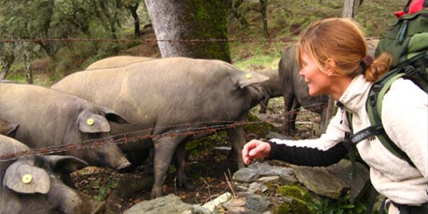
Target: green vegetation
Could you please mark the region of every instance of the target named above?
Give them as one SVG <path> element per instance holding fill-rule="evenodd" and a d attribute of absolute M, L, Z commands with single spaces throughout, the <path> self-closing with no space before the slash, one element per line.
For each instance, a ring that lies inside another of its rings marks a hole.
<path fill-rule="evenodd" d="M 361 202 L 357 202 L 353 205 L 350 201 L 350 195 L 346 195 L 337 200 L 332 199 L 325 197 L 319 198 L 319 196 L 315 198 L 311 193 L 303 187 L 296 185 L 287 185 L 278 187 L 278 193 L 288 198 L 294 199 L 290 202 L 285 202 L 276 208 L 274 212 L 275 214 L 290 213 L 311 213 L 334 214 L 361 214 L 366 213 L 366 206 Z"/>
<path fill-rule="evenodd" d="M 94 199 L 98 201 L 105 201 L 107 197 L 111 192 L 114 189 L 118 186 L 119 182 L 116 180 L 112 180 L 108 181 L 108 183 L 104 185 L 105 184 L 101 184 L 101 181 L 97 180 L 93 180 L 90 185 L 93 189 L 97 189 L 98 191 L 98 195 L 93 196 Z"/>
<path fill-rule="evenodd" d="M 281 204 L 274 210 L 274 214 L 299 214 L 303 213 L 308 214 L 314 213 L 313 209 L 310 207 L 309 203 L 311 200 L 311 194 L 306 190 L 301 187 L 296 185 L 292 185 L 288 186 L 287 185 L 285 186 L 281 186 L 278 188 L 278 192 L 284 196 L 291 199 L 291 203 L 287 201 Z"/>
<path fill-rule="evenodd" d="M 354 204 L 353 204 L 349 202 L 350 196 L 348 195 L 344 195 L 346 196 L 342 197 L 338 200 L 331 199 L 327 198 L 324 198 L 320 200 L 316 200 L 312 203 L 310 203 L 310 207 L 317 213 L 330 214 L 361 214 L 366 213 L 366 206 L 362 202 L 358 202 Z"/>
<path fill-rule="evenodd" d="M 313 21 L 331 17 L 341 17 L 343 0 L 309 0 L 305 1 L 285 0 L 270 0 L 267 7 L 268 23 L 270 39 L 275 42 L 267 43 L 263 36 L 261 15 L 254 11 L 247 12 L 246 18 L 249 24 L 248 28 L 242 28 L 239 20 L 234 20 L 229 27 L 229 38 L 241 40 L 239 42 L 231 42 L 232 63 L 241 69 L 246 70 L 277 68 L 277 63 L 279 60 L 280 54 L 284 47 L 297 40 L 301 32 L 307 25 Z M 367 37 L 380 38 L 384 33 L 390 24 L 395 21 L 394 12 L 402 9 L 407 2 L 406 0 L 370 0 L 363 3 L 357 14 L 356 19 L 364 28 Z M 245 1 L 241 7 L 247 7 L 256 8 L 258 5 L 258 1 Z M 260 57 L 269 58 L 272 60 L 260 61 Z M 246 41 L 251 39 L 255 42 Z"/>
<path fill-rule="evenodd" d="M 80 0 L 64 1 L 55 1 L 54 12 L 50 14 L 45 10 L 41 11 L 36 8 L 44 8 L 40 4 L 51 5 L 54 1 L 35 2 L 25 7 L 20 7 L 25 1 L 17 1 L 12 4 L 8 1 L 0 0 L 3 4 L 0 9 L 3 14 L 0 18 L 2 32 L 4 38 L 41 38 L 65 38 L 69 37 L 78 38 L 89 38 L 122 39 L 126 42 L 90 42 L 86 41 L 64 42 L 50 42 L 45 44 L 44 51 L 34 44 L 0 44 L 1 48 L 13 46 L 20 53 L 31 50 L 33 62 L 30 67 L 34 74 L 34 84 L 48 85 L 53 81 L 77 70 L 81 70 L 94 61 L 113 55 L 124 54 L 150 56 L 159 55 L 153 45 L 137 40 L 155 39 L 153 32 L 145 30 L 143 35 L 134 41 L 133 21 L 124 5 L 135 5 L 137 1 L 123 1 L 118 5 L 112 5 L 107 1 L 97 1 L 97 5 L 89 5 Z M 276 68 L 282 51 L 284 47 L 297 40 L 300 33 L 312 21 L 329 17 L 340 17 L 342 10 L 343 0 L 310 0 L 306 1 L 284 0 L 269 0 L 267 7 L 267 19 L 269 38 L 265 38 L 263 28 L 262 16 L 258 9 L 260 9 L 260 1 L 244 0 L 239 9 L 244 17 L 230 19 L 228 30 L 229 46 L 233 64 L 244 70 L 263 70 Z M 395 19 L 393 12 L 401 10 L 407 0 L 370 0 L 363 3 L 357 14 L 356 19 L 364 28 L 368 37 L 379 38 Z M 24 81 L 24 72 L 22 59 L 17 55 L 11 71 L 16 73 L 8 78 L 14 81 Z M 150 22 L 147 12 L 141 3 L 138 11 L 141 28 Z M 4 17 L 12 14 L 28 14 L 24 16 L 5 21 Z M 32 28 L 26 29 L 18 28 L 18 23 L 26 22 Z M 104 14 L 97 12 L 103 7 L 112 9 Z M 194 15 L 200 18 L 204 18 L 205 14 L 200 11 Z M 84 12 L 76 15 L 72 13 L 73 9 Z M 112 17 L 118 17 L 119 23 L 112 22 Z M 50 63 L 48 57 L 57 60 L 55 64 Z M 49 63 L 40 63 L 43 58 Z M 13 24 L 14 29 L 5 24 Z M 47 25 L 51 27 L 45 29 L 41 28 Z M 43 17 L 40 12 L 47 12 Z"/>

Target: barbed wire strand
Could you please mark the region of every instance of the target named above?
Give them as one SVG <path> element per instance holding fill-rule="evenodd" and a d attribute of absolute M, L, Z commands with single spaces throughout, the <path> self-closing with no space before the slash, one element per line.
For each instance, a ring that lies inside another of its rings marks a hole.
<path fill-rule="evenodd" d="M 95 38 L 91 38 L 93 39 L 87 38 L 35 38 L 33 39 L 0 39 L 0 43 L 13 43 L 36 42 L 93 42 L 119 42 L 123 43 L 128 42 L 153 43 L 161 42 L 174 43 L 187 43 L 210 42 L 236 42 L 259 43 L 269 43 L 290 42 L 294 40 L 288 38 L 280 39 L 236 39 L 232 38 L 224 39 L 217 39 L 213 38 L 205 39 L 117 39 Z"/>
<path fill-rule="evenodd" d="M 74 143 L 37 148 L 32 148 L 28 150 L 20 152 L 16 152 L 8 154 L 0 155 L 0 162 L 14 160 L 24 156 L 37 155 L 46 155 L 69 151 L 88 149 L 97 149 L 98 147 L 110 144 L 121 144 L 146 139 L 153 139 L 167 136 L 169 137 L 184 136 L 191 135 L 196 136 L 199 134 L 210 134 L 228 129 L 235 128 L 239 126 L 251 125 L 274 121 L 282 117 L 298 113 L 300 109 L 271 118 L 267 119 L 263 119 L 256 121 L 216 121 L 192 123 L 188 123 L 176 125 L 158 127 L 155 129 L 170 130 L 160 134 L 150 134 L 156 130 L 153 128 L 146 129 L 133 132 L 129 132 L 115 135 L 109 135 L 109 137 L 86 140 L 80 143 Z M 311 109 L 322 108 L 325 104 L 320 103 L 309 106 L 303 107 L 300 108 Z"/>

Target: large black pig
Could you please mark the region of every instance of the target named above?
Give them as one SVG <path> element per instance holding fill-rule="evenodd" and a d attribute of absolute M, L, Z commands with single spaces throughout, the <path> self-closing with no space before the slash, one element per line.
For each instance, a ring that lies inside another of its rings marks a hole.
<path fill-rule="evenodd" d="M 298 110 L 301 106 L 307 109 L 321 114 L 320 127 L 321 134 L 326 129 L 327 117 L 328 113 L 327 108 L 329 96 L 323 95 L 313 97 L 308 94 L 308 87 L 302 76 L 299 75 L 300 68 L 299 67 L 296 56 L 296 45 L 294 44 L 285 49 L 281 57 L 279 64 L 279 76 L 280 82 L 283 88 L 284 106 L 284 113 L 283 130 L 285 134 L 292 135 L 296 130 L 295 123 Z"/>
<path fill-rule="evenodd" d="M 191 134 L 192 130 L 215 124 L 219 125 L 245 121 L 249 109 L 253 107 L 264 98 L 264 93 L 253 84 L 268 80 L 267 76 L 252 72 L 244 72 L 227 63 L 217 60 L 210 60 L 194 59 L 177 57 L 171 58 L 156 59 L 117 68 L 86 71 L 74 73 L 64 78 L 52 86 L 51 88 L 80 96 L 95 103 L 111 108 L 128 119 L 131 125 L 112 126 L 112 133 L 128 133 L 135 131 L 144 130 L 153 137 L 154 145 L 154 167 L 155 181 L 152 191 L 152 197 L 162 196 L 162 185 L 170 165 L 174 153 L 177 149 L 178 159 L 178 180 L 180 184 L 186 184 L 183 153 L 185 140 L 200 136 Z M 240 153 L 245 142 L 243 127 L 238 125 L 227 131 L 238 158 L 238 167 L 244 166 Z M 149 138 L 146 142 L 134 144 L 130 149 L 121 145 L 125 152 L 139 152 L 153 144 Z M 141 145 L 142 149 L 134 148 Z"/>
<path fill-rule="evenodd" d="M 48 88 L 29 84 L 8 83 L 0 82 L 0 118 L 15 124 L 19 124 L 19 128 L 15 133 L 14 138 L 25 144 L 31 148 L 44 148 L 86 143 L 90 144 L 95 143 L 101 143 L 108 144 L 94 149 L 67 150 L 64 154 L 74 156 L 86 161 L 91 165 L 98 166 L 106 166 L 120 171 L 130 167 L 131 163 L 126 159 L 123 153 L 116 144 L 106 143 L 113 141 L 109 134 L 110 128 L 108 120 L 119 122 L 125 122 L 125 119 L 110 109 L 96 105 L 79 97 L 71 95 Z"/>
<path fill-rule="evenodd" d="M 89 196 L 79 192 L 67 186 L 60 181 L 56 172 L 70 172 L 87 166 L 86 162 L 71 156 L 60 156 L 54 155 L 50 156 L 34 155 L 29 155 L 14 157 L 13 154 L 25 152 L 29 150 L 27 146 L 14 139 L 0 135 L 0 173 L 0 214 L 56 214 L 60 213 L 73 214 L 79 214 L 96 213 L 97 210 L 101 211 L 102 203 L 93 201 Z"/>

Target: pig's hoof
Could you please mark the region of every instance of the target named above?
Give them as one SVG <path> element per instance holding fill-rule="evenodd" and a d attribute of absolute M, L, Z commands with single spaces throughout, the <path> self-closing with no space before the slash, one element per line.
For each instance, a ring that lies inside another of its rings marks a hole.
<path fill-rule="evenodd" d="M 194 191 L 196 188 L 194 183 L 190 182 L 186 182 L 183 186 L 186 191 Z"/>

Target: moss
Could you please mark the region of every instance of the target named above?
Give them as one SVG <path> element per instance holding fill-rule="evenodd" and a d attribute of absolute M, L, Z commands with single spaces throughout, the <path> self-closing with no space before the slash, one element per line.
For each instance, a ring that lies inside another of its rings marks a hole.
<path fill-rule="evenodd" d="M 227 16 L 228 12 L 226 0 L 207 1 L 203 0 L 186 0 L 181 3 L 185 12 L 186 16 L 182 17 L 184 23 L 188 23 L 192 25 L 187 27 L 188 31 L 182 33 L 185 35 L 180 35 L 180 39 L 222 39 L 227 40 L 228 36 L 228 27 Z M 227 62 L 231 62 L 231 58 L 230 54 L 229 45 L 227 42 L 197 42 L 195 43 L 188 43 L 186 48 L 192 49 L 192 52 L 196 55 L 192 57 L 200 58 L 219 59 Z"/>
<path fill-rule="evenodd" d="M 286 197 L 292 198 L 296 198 L 302 200 L 306 202 L 311 202 L 312 200 L 312 196 L 310 192 L 302 187 L 301 187 L 297 185 L 287 185 L 283 186 L 279 186 L 277 192 Z"/>
<path fill-rule="evenodd" d="M 274 126 L 271 124 L 267 122 L 263 122 L 259 120 L 256 116 L 250 113 L 249 114 L 246 119 L 250 122 L 255 122 L 255 123 L 243 126 L 245 132 L 254 134 L 258 136 L 260 138 L 264 137 L 270 132 L 278 132 L 278 129 Z"/>
<path fill-rule="evenodd" d="M 297 198 L 301 198 L 303 196 L 302 191 L 299 187 L 295 186 L 281 186 L 278 188 L 278 192 L 284 196 L 287 197 Z"/>
<path fill-rule="evenodd" d="M 284 185 L 286 186 L 282 186 L 278 187 L 278 193 L 288 198 L 290 198 L 293 200 L 290 202 L 285 202 L 281 204 L 274 210 L 274 214 L 283 214 L 287 213 L 292 214 L 299 214 L 314 213 L 314 212 L 310 207 L 308 203 L 309 202 L 311 201 L 310 194 L 308 191 L 299 186 L 293 185 Z"/>
<path fill-rule="evenodd" d="M 186 151 L 190 153 L 201 151 L 206 149 L 210 149 L 214 146 L 213 145 L 210 140 L 213 136 L 208 136 L 206 137 L 200 138 L 190 141 L 186 143 Z"/>
<path fill-rule="evenodd" d="M 293 199 L 291 202 L 285 202 L 281 204 L 276 208 L 275 209 L 273 213 L 276 214 L 313 214 L 314 212 L 315 211 L 311 210 L 307 203 L 302 200 L 294 198 Z"/>

